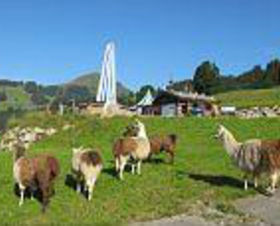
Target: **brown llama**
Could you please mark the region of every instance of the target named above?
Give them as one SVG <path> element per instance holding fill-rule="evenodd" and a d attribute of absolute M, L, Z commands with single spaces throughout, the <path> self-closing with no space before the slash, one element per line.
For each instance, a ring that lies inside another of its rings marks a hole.
<path fill-rule="evenodd" d="M 170 158 L 170 163 L 172 163 L 174 162 L 175 152 L 177 140 L 177 135 L 173 134 L 168 134 L 170 135 L 159 135 L 151 137 L 149 139 L 151 147 L 151 150 L 150 157 L 155 154 L 158 154 L 164 151 L 169 154 Z"/>
<path fill-rule="evenodd" d="M 220 125 L 216 137 L 222 142 L 224 147 L 228 154 L 234 162 L 239 168 L 245 172 L 244 179 L 244 189 L 247 190 L 248 188 L 248 175 L 252 174 L 254 181 L 254 186 L 257 187 L 258 185 L 258 179 L 262 173 L 267 173 L 270 177 L 270 186 L 267 190 L 274 194 L 280 171 L 280 140 L 268 140 L 254 139 L 248 140 L 242 143 L 237 141 L 234 137 L 224 126 Z"/>
<path fill-rule="evenodd" d="M 119 138 L 114 144 L 113 149 L 113 153 L 115 161 L 115 167 L 120 179 L 123 180 L 123 172 L 126 165 L 130 159 L 131 159 L 137 162 L 137 172 L 140 176 L 141 172 L 141 165 L 142 161 L 148 158 L 150 154 L 150 143 L 148 139 L 146 134 L 145 125 L 141 122 L 138 119 L 136 125 L 138 133 L 137 136 L 133 137 L 127 137 Z M 132 167 L 132 173 L 134 174 L 135 170 L 135 166 L 133 162 Z"/>
<path fill-rule="evenodd" d="M 28 158 L 24 156 L 25 150 L 22 146 L 18 144 L 15 148 L 14 153 L 14 165 L 13 170 L 14 174 L 14 178 L 19 187 L 20 191 L 20 196 L 19 207 L 24 203 L 24 193 L 27 188 L 31 188 L 32 192 L 32 196 L 33 198 L 34 191 L 38 189 L 41 193 L 42 197 L 42 211 L 45 212 L 46 208 L 49 203 L 50 197 L 54 193 L 53 186 L 54 181 L 59 173 L 59 164 L 56 158 L 55 158 L 50 155 L 42 154 L 38 156 L 32 158 Z"/>
<path fill-rule="evenodd" d="M 103 166 L 102 159 L 99 153 L 98 152 L 91 149 L 75 148 L 73 149 L 72 166 L 72 171 L 76 178 L 75 177 L 77 184 L 77 192 L 80 193 L 81 191 L 81 186 L 84 182 L 84 186 L 88 192 L 88 200 L 92 200 L 92 195 L 95 184 L 102 170 Z"/>

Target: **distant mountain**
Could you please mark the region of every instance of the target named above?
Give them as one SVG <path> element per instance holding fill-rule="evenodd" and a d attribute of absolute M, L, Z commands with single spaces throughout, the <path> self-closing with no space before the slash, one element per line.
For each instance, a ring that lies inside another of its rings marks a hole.
<path fill-rule="evenodd" d="M 67 85 L 65 86 L 73 85 L 87 87 L 91 93 L 92 93 L 95 97 L 97 92 L 100 75 L 100 73 L 96 72 L 92 72 L 80 76 L 71 81 L 64 85 Z M 122 84 L 119 82 L 117 82 L 117 92 L 118 98 L 123 98 L 121 97 L 127 96 L 132 92 Z"/>
<path fill-rule="evenodd" d="M 33 81 L 29 81 L 25 82 L 21 81 L 11 81 L 7 79 L 0 79 L 0 110 L 4 110 L 10 108 L 30 109 L 39 106 L 55 101 L 62 98 L 66 102 L 74 98 L 77 102 L 84 101 L 93 100 L 96 95 L 100 76 L 100 74 L 95 72 L 84 74 L 69 82 L 65 84 L 61 85 L 41 85 Z M 117 84 L 117 89 L 118 101 L 123 104 L 129 104 L 129 101 L 133 95 L 131 91 L 119 82 Z"/>

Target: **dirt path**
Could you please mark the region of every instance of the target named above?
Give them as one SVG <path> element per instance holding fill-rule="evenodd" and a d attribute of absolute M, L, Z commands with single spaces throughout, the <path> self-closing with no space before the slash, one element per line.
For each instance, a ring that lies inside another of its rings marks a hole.
<path fill-rule="evenodd" d="M 192 216 L 184 215 L 176 216 L 169 218 L 165 218 L 158 220 L 147 222 L 141 222 L 132 224 L 129 226 L 236 226 L 234 225 L 243 226 L 280 226 L 280 189 L 273 196 L 267 197 L 269 196 L 260 195 L 236 201 L 234 205 L 238 211 L 242 212 L 246 216 L 246 220 L 232 215 L 223 215 L 215 210 L 209 210 L 212 211 L 216 211 L 214 215 L 219 217 L 215 219 L 208 220 L 201 216 Z"/>
<path fill-rule="evenodd" d="M 179 215 L 181 216 L 177 216 L 170 218 L 164 218 L 162 219 L 149 222 L 145 222 L 137 223 L 132 224 L 131 226 L 216 226 L 218 225 L 212 222 L 208 222 L 202 218 L 200 217 L 193 216 Z"/>
<path fill-rule="evenodd" d="M 280 226 L 280 191 L 278 188 L 278 190 L 274 195 L 269 197 L 262 195 L 258 195 L 254 197 L 244 199 L 240 200 L 235 203 L 236 208 L 240 209 L 242 212 L 249 213 L 260 218 L 269 225 L 274 226 Z"/>

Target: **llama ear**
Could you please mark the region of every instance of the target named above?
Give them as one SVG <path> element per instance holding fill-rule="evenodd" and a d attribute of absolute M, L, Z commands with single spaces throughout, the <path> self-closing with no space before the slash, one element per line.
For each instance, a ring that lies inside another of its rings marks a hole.
<path fill-rule="evenodd" d="M 136 119 L 136 122 L 139 126 L 139 124 L 142 125 L 142 122 L 138 119 Z"/>
<path fill-rule="evenodd" d="M 73 148 L 72 151 L 74 153 L 76 153 L 80 151 L 80 148 Z"/>
<path fill-rule="evenodd" d="M 218 129 L 220 130 L 224 130 L 226 128 L 221 124 L 220 123 Z"/>

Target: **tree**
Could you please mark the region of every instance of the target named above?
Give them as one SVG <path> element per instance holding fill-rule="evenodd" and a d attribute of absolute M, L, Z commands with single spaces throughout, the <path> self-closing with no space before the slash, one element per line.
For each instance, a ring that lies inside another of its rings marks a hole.
<path fill-rule="evenodd" d="M 136 91 L 136 103 L 138 103 L 146 94 L 148 90 L 150 90 L 152 95 L 154 96 L 156 95 L 156 91 L 154 87 L 151 85 L 145 85 L 141 87 L 137 93 Z"/>
<path fill-rule="evenodd" d="M 36 105 L 44 105 L 48 103 L 49 101 L 46 97 L 46 96 L 39 92 L 34 92 L 36 93 L 32 93 L 31 97 L 31 101 Z"/>
<path fill-rule="evenodd" d="M 220 75 L 219 69 L 215 64 L 208 61 L 206 61 L 196 68 L 195 74 L 193 78 L 193 82 L 194 88 L 198 93 L 202 93 L 211 94 L 211 88 L 214 87 L 215 84 L 217 84 L 219 79 Z"/>
<path fill-rule="evenodd" d="M 38 92 L 38 87 L 36 83 L 37 82 L 30 81 L 28 83 L 27 81 L 24 85 L 24 90 L 28 93 L 32 94 Z"/>
<path fill-rule="evenodd" d="M 132 92 L 127 92 L 129 93 L 125 93 L 120 97 L 118 98 L 118 102 L 126 106 L 132 106 L 136 104 L 136 95 Z"/>
<path fill-rule="evenodd" d="M 265 80 L 268 82 L 273 83 L 271 84 L 276 85 L 280 84 L 280 61 L 278 59 L 274 59 L 276 60 L 273 60 L 267 64 L 265 75 Z"/>
<path fill-rule="evenodd" d="M 62 100 L 62 102 L 70 104 L 68 103 L 71 103 L 74 99 L 76 103 L 82 102 L 86 102 L 91 100 L 92 99 L 92 95 L 87 87 L 83 86 L 75 85 L 69 85 L 65 87 L 64 87 L 62 95 L 60 93 Z"/>

